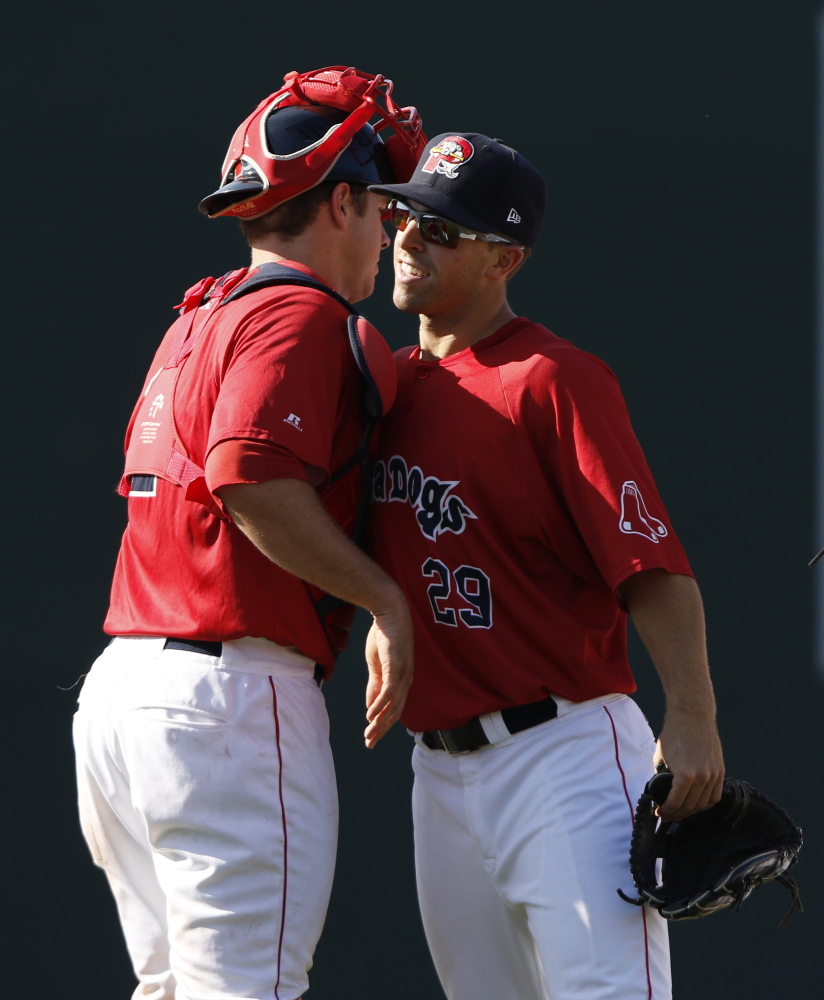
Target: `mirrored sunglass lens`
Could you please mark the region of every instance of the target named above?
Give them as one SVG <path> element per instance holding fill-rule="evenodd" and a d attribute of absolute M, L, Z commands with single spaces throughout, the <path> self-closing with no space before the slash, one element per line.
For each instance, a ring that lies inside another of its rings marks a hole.
<path fill-rule="evenodd" d="M 396 229 L 404 232 L 409 219 L 409 210 L 396 204 L 393 204 L 390 209 L 392 222 Z"/>
<path fill-rule="evenodd" d="M 422 220 L 422 226 L 423 238 L 431 243 L 436 243 L 444 247 L 453 247 L 457 244 L 459 228 L 452 222 L 440 218 L 436 215 L 425 215 Z"/>
<path fill-rule="evenodd" d="M 420 222 L 422 236 L 426 240 L 437 244 L 444 245 L 448 242 L 448 237 L 444 231 L 443 221 L 436 217 L 424 216 Z"/>
<path fill-rule="evenodd" d="M 417 222 L 422 237 L 425 241 L 452 248 L 456 247 L 459 237 L 460 229 L 458 225 L 440 217 L 415 211 L 398 202 L 392 202 L 389 208 L 392 224 L 401 232 L 405 231 L 410 218 L 414 218 Z"/>

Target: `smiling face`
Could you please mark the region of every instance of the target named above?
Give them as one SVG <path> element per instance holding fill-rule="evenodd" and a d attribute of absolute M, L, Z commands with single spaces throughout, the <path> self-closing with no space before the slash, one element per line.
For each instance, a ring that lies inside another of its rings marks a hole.
<path fill-rule="evenodd" d="M 444 247 L 424 241 L 416 221 L 410 220 L 405 230 L 397 232 L 394 244 L 394 263 L 395 281 L 393 299 L 395 306 L 403 311 L 431 316 L 443 315 L 460 311 L 479 293 L 494 254 L 499 253 L 502 245 L 460 238 L 455 248 Z M 419 210 L 426 209 L 422 204 L 409 201 L 410 206 Z"/>

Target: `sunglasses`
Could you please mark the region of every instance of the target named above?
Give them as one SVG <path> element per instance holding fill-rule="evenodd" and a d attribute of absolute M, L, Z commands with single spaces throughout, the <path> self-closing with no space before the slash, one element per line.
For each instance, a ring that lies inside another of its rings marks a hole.
<path fill-rule="evenodd" d="M 520 246 L 518 242 L 490 233 L 482 233 L 467 229 L 451 221 L 426 211 L 420 211 L 413 209 L 394 198 L 388 206 L 389 217 L 397 230 L 404 232 L 411 218 L 416 221 L 422 239 L 427 242 L 453 249 L 457 247 L 459 239 L 466 239 Z"/>

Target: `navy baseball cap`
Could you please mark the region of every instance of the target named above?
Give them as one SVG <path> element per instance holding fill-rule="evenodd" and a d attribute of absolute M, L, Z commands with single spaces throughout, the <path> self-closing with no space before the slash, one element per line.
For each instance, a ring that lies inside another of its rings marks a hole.
<path fill-rule="evenodd" d="M 546 205 L 546 189 L 542 177 L 527 159 L 501 141 L 481 134 L 469 133 L 443 133 L 429 142 L 408 183 L 371 185 L 371 191 L 396 198 L 415 200 L 441 216 L 475 231 L 502 235 L 531 248 L 538 241 Z"/>

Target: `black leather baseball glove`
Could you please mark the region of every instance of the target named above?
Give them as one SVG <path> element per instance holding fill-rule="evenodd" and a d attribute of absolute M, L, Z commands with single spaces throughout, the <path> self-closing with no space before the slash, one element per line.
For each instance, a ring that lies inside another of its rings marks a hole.
<path fill-rule="evenodd" d="M 639 896 L 633 899 L 618 890 L 620 896 L 628 902 L 638 905 L 649 904 L 670 920 L 692 919 L 732 907 L 739 908 L 751 891 L 763 882 L 774 880 L 790 890 L 793 903 L 779 926 L 784 925 L 796 910 L 802 911 L 796 880 L 784 873 L 795 863 L 802 844 L 802 833 L 782 808 L 744 781 L 725 779 L 721 800 L 709 809 L 692 815 L 680 822 L 664 822 L 655 813 L 656 806 L 665 802 L 674 778 L 668 770 L 662 770 L 651 778 L 638 802 L 630 852 L 630 868 Z M 660 883 L 656 873 L 657 859 L 662 859 Z"/>

